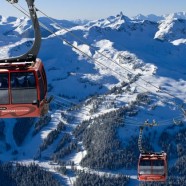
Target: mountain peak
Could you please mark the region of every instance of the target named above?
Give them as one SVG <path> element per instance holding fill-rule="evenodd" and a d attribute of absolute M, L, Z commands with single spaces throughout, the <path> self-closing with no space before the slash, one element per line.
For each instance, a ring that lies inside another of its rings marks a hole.
<path fill-rule="evenodd" d="M 121 10 L 120 14 L 116 15 L 119 16 L 123 16 L 124 15 L 122 11 Z"/>
<path fill-rule="evenodd" d="M 173 13 L 165 15 L 165 18 L 170 19 L 186 19 L 186 12 L 176 12 L 178 13 Z"/>
<path fill-rule="evenodd" d="M 116 15 L 117 18 L 121 18 L 119 19 L 122 20 L 125 22 L 130 22 L 132 20 L 130 18 L 124 15 L 122 11 L 121 10 L 120 14 Z"/>
<path fill-rule="evenodd" d="M 142 15 L 143 14 L 139 14 L 136 16 L 132 18 L 135 20 L 148 20 L 154 22 L 158 22 L 164 19 L 164 17 L 162 16 L 158 16 L 154 14 L 150 14 L 146 16 Z"/>

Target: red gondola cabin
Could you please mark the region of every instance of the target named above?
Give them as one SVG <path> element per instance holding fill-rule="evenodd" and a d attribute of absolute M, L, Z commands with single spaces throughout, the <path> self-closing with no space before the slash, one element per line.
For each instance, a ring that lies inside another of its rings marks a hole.
<path fill-rule="evenodd" d="M 140 154 L 138 165 L 138 179 L 141 181 L 166 181 L 167 175 L 167 157 L 166 153 L 162 152 L 163 153 L 148 153 Z"/>
<path fill-rule="evenodd" d="M 45 71 L 43 65 L 39 59 L 38 59 L 27 67 L 23 67 L 27 65 L 23 63 L 18 65 L 15 63 L 10 66 L 10 68 L 4 68 L 0 64 L 0 118 L 31 117 L 38 117 L 43 115 L 48 112 L 48 105 L 46 99 L 47 87 L 47 83 Z"/>

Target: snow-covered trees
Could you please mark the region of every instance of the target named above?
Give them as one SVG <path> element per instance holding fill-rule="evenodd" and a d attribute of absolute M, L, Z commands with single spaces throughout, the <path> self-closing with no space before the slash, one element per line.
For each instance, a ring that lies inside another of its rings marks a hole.
<path fill-rule="evenodd" d="M 8 185 L 14 186 L 18 186 L 16 185 L 23 186 L 33 186 L 35 185 L 40 186 L 38 185 L 47 186 L 60 186 L 59 182 L 54 178 L 52 174 L 44 170 L 37 165 L 35 164 L 31 164 L 27 166 L 22 165 L 17 163 L 15 165 L 11 163 L 7 163 L 9 164 L 1 164 L 0 167 L 0 178 L 1 182 L 0 185 L 3 186 L 10 186 Z"/>

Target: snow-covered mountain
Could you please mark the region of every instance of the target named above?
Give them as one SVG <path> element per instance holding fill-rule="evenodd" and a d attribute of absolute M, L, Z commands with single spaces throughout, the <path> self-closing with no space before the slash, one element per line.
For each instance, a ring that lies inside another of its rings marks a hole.
<path fill-rule="evenodd" d="M 153 14 L 145 15 L 147 16 L 140 14 L 139 14 L 136 16 L 132 17 L 132 19 L 137 20 L 147 20 L 155 22 L 158 22 L 164 20 L 168 17 L 170 18 L 171 17 L 173 19 L 186 19 L 186 12 L 179 12 L 175 13 L 167 14 L 159 16 Z"/>
<path fill-rule="evenodd" d="M 21 17 L 23 18 L 9 17 L 2 17 L 1 15 L 0 20 L 1 28 L 0 33 L 6 36 L 7 35 L 11 35 L 23 38 L 32 38 L 34 37 L 32 28 L 31 24 L 31 20 L 28 19 L 30 18 Z M 65 20 L 59 20 L 53 19 L 53 21 L 45 17 L 40 17 L 39 20 L 41 24 L 42 27 L 42 23 L 43 24 L 48 27 L 51 31 L 55 32 L 59 30 L 60 29 L 59 26 L 60 25 L 66 28 L 70 28 L 75 26 L 79 24 L 76 23 L 71 21 Z M 42 32 L 42 36 L 45 37 L 49 36 L 50 34 L 47 30 L 41 27 Z M 79 23 L 80 25 L 80 22 Z"/>
<path fill-rule="evenodd" d="M 173 18 L 172 16 L 168 16 L 165 20 L 160 23 L 159 27 L 159 31 L 155 34 L 155 38 L 163 41 L 168 40 L 166 41 L 172 42 L 176 44 L 183 43 L 185 43 L 186 39 L 186 21 L 185 19 L 181 19 Z"/>
<path fill-rule="evenodd" d="M 158 22 L 164 19 L 166 17 L 162 16 L 159 16 L 152 14 L 147 15 L 147 16 L 141 14 L 137 14 L 139 15 L 132 17 L 132 19 L 137 20 L 148 20 L 154 22 Z"/>
<path fill-rule="evenodd" d="M 137 143 L 140 125 L 147 119 L 152 122 L 154 118 L 159 125 L 145 131 L 145 139 L 144 144 L 156 151 L 163 150 L 169 154 L 170 173 L 173 169 L 177 177 L 172 177 L 167 181 L 168 185 L 171 178 L 174 184 L 181 174 L 176 168 L 183 162 L 185 147 L 185 125 L 175 126 L 172 120 L 184 122 L 183 113 L 177 108 L 179 104 L 184 102 L 186 98 L 186 72 L 186 55 L 185 20 L 175 16 L 179 14 L 172 14 L 161 19 L 153 15 L 149 16 L 147 20 L 142 15 L 133 19 L 121 14 L 103 19 L 80 23 L 61 20 L 54 20 L 56 24 L 45 18 L 40 18 L 40 22 L 47 26 L 54 34 L 42 29 L 42 45 L 39 55 L 43 62 L 47 73 L 49 94 L 55 97 L 49 114 L 43 119 L 6 119 L 0 121 L 0 144 L 1 150 L 0 159 L 5 162 L 13 160 L 27 164 L 34 161 L 46 170 L 56 174 L 58 179 L 62 185 L 69 185 L 83 183 L 87 181 L 99 185 L 93 181 L 104 179 L 104 183 L 108 185 L 110 178 L 115 185 L 121 185 L 120 179 L 127 185 L 137 185 L 137 162 L 139 153 Z M 32 43 L 32 32 L 30 21 L 26 18 L 0 17 L 0 54 L 1 58 L 18 55 L 29 49 Z M 120 173 L 131 176 L 130 182 L 127 177 L 121 177 Z M 67 41 L 77 49 L 70 47 Z M 184 17 L 184 13 L 179 15 Z M 179 152 L 178 147 L 182 149 Z"/>

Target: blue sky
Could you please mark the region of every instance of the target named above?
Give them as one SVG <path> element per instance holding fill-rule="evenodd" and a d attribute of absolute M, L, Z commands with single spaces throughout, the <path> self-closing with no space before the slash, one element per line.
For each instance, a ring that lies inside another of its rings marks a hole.
<path fill-rule="evenodd" d="M 152 14 L 161 15 L 169 13 L 185 11 L 186 4 L 186 0 L 128 0 L 65 0 L 67 1 L 59 0 L 35 0 L 35 5 L 40 9 L 50 16 L 54 18 L 71 20 L 74 19 L 96 19 L 103 18 L 120 13 L 122 11 L 124 15 L 131 17 L 141 13 L 145 15 Z M 21 17 L 24 16 L 4 0 L 1 0 L 0 15 L 5 16 L 16 16 Z M 19 0 L 20 5 L 26 6 L 25 0 Z"/>

